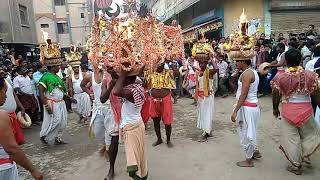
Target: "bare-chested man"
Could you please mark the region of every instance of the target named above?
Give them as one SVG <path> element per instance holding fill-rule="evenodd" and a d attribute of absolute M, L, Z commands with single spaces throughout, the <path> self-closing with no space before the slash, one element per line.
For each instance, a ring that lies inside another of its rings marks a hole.
<path fill-rule="evenodd" d="M 174 87 L 174 78 L 179 76 L 179 72 L 175 64 L 168 61 L 166 61 L 157 68 L 156 72 L 152 72 L 146 76 L 146 80 L 151 91 L 150 104 L 150 115 L 154 122 L 154 127 L 157 137 L 157 141 L 152 146 L 156 146 L 164 142 L 161 137 L 160 124 L 161 119 L 165 125 L 166 134 L 167 138 L 167 147 L 173 147 L 171 140 L 171 136 L 173 117 L 173 103 L 171 97 L 171 91 Z M 163 84 L 155 83 L 160 81 L 156 79 L 162 79 Z"/>

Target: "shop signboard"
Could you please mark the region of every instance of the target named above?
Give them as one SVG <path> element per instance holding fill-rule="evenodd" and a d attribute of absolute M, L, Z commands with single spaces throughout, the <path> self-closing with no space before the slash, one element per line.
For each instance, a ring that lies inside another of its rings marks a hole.
<path fill-rule="evenodd" d="M 203 34 L 210 31 L 214 31 L 219 29 L 223 27 L 223 24 L 221 19 L 217 19 L 199 25 L 188 29 L 183 32 L 183 37 L 185 42 L 190 42 L 196 40 L 198 32 L 199 33 Z"/>

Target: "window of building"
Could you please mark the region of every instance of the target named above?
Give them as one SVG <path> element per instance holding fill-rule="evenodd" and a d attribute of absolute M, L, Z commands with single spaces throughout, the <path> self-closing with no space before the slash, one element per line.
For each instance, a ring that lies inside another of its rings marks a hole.
<path fill-rule="evenodd" d="M 65 0 L 54 0 L 55 7 L 56 6 L 64 6 L 65 4 Z"/>
<path fill-rule="evenodd" d="M 84 18 L 84 13 L 79 14 L 81 15 L 81 18 Z"/>
<path fill-rule="evenodd" d="M 21 24 L 24 25 L 29 25 L 28 14 L 27 7 L 22 5 L 19 5 L 19 9 Z"/>
<path fill-rule="evenodd" d="M 57 23 L 58 34 L 65 34 L 69 33 L 69 30 L 68 23 Z"/>
<path fill-rule="evenodd" d="M 49 28 L 49 24 L 41 24 L 41 28 Z"/>

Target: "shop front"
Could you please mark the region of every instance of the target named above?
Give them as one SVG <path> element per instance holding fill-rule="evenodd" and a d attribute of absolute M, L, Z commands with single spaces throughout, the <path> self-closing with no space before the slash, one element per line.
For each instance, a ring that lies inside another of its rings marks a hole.
<path fill-rule="evenodd" d="M 184 30 L 183 35 L 185 46 L 186 49 L 190 49 L 195 41 L 197 41 L 199 33 L 200 34 L 204 34 L 207 40 L 208 39 L 210 41 L 219 39 L 220 38 L 223 36 L 223 23 L 221 18 L 213 20 L 212 20 L 208 22 L 201 24 L 198 25 L 188 29 Z"/>

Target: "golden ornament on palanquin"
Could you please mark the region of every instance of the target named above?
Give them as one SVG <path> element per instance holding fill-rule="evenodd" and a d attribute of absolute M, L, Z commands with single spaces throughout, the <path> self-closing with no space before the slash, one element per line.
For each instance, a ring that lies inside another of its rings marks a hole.
<path fill-rule="evenodd" d="M 146 71 L 145 74 L 145 79 L 147 83 L 148 87 L 148 89 L 163 89 L 161 88 L 168 89 L 172 89 L 175 87 L 175 83 L 173 74 L 173 70 L 164 70 L 160 73 L 153 71 Z"/>

